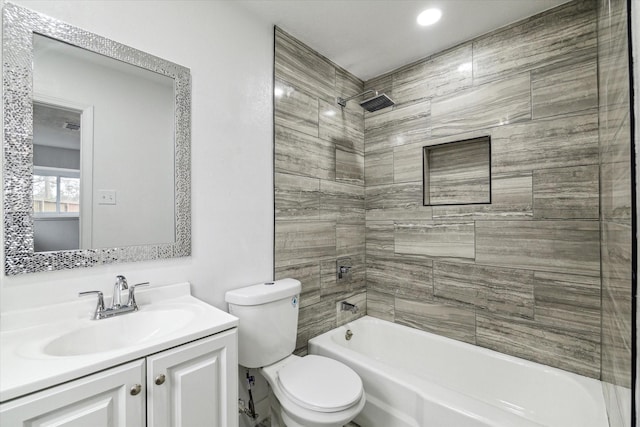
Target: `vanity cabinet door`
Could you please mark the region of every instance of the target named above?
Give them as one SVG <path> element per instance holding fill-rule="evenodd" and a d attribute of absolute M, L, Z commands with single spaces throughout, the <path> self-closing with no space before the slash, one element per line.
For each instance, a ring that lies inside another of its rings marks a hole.
<path fill-rule="evenodd" d="M 113 368 L 5 403 L 0 406 L 0 425 L 10 427 L 42 427 L 49 426 L 72 427 L 145 427 L 145 361 L 141 359 Z"/>
<path fill-rule="evenodd" d="M 208 427 L 233 427 L 238 425 L 237 404 L 237 330 L 234 329 L 147 357 L 147 419 L 149 427 Z"/>

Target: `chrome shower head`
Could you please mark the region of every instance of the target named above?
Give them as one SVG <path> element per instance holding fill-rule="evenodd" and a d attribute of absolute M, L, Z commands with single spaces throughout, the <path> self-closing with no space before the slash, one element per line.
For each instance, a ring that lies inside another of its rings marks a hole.
<path fill-rule="evenodd" d="M 387 107 L 392 106 L 395 104 L 393 100 L 383 93 L 375 96 L 365 100 L 360 103 L 361 107 L 370 112 L 374 112 Z"/>
<path fill-rule="evenodd" d="M 363 95 L 372 92 L 376 94 L 372 97 L 365 100 L 360 103 L 361 107 L 370 112 L 378 111 L 378 110 L 395 105 L 394 101 L 385 94 L 384 93 L 380 94 L 376 91 L 372 89 L 366 91 L 350 97 L 345 99 L 341 97 L 337 98 L 337 104 L 344 108 L 349 100 L 359 97 Z"/>

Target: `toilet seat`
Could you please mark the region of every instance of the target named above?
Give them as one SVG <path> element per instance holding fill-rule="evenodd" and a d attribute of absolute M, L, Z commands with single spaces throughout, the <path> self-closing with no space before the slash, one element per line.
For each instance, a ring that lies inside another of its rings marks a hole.
<path fill-rule="evenodd" d="M 349 367 L 335 360 L 320 356 L 312 355 L 307 356 L 293 360 L 279 371 L 277 381 L 284 394 L 297 405 L 310 410 L 327 413 L 342 411 L 351 407 L 361 399 L 363 394 L 363 386 L 360 377 Z"/>
<path fill-rule="evenodd" d="M 319 403 L 318 399 L 306 397 L 301 399 L 300 396 L 290 397 L 293 392 L 285 390 L 279 377 L 281 372 L 288 366 L 298 361 L 311 357 L 311 362 L 317 357 L 323 359 L 333 360 L 322 356 L 308 355 L 303 357 L 291 355 L 273 364 L 262 368 L 260 372 L 268 382 L 273 395 L 270 405 L 275 414 L 280 417 L 286 426 L 295 427 L 341 427 L 354 419 L 362 410 L 366 402 L 366 395 L 362 385 L 362 381 L 355 372 L 348 368 L 357 377 L 357 381 L 349 374 L 344 374 L 347 379 L 351 378 L 348 382 L 359 389 L 360 398 L 353 403 L 350 407 L 340 410 L 334 408 L 329 411 L 328 407 L 336 403 Z M 298 377 L 303 384 L 313 385 L 308 378 L 309 370 L 317 369 L 318 363 L 306 364 L 297 366 L 304 372 Z M 322 395 L 335 393 L 343 384 L 340 380 L 328 389 L 325 386 Z M 325 406 L 325 412 L 308 408 L 310 399 L 313 406 Z M 293 387 L 287 379 L 287 375 L 285 370 L 285 383 L 289 386 L 289 390 Z M 289 373 L 296 377 L 296 370 L 292 370 Z M 339 402 L 339 406 L 344 406 L 345 402 Z M 347 366 L 335 360 L 341 366 Z M 345 401 L 351 400 L 348 397 Z M 342 368 L 337 368 L 339 372 Z M 314 387 L 322 389 L 324 387 Z M 275 424 L 279 426 L 284 424 Z M 322 372 L 326 372 L 323 368 Z"/>

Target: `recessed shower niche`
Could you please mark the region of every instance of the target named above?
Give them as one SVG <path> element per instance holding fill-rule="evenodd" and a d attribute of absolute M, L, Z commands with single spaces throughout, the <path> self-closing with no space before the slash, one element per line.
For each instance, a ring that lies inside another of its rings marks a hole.
<path fill-rule="evenodd" d="M 437 205 L 491 204 L 491 142 L 490 135 L 476 138 L 423 147 L 423 187 L 424 197 L 423 202 L 424 206 Z"/>

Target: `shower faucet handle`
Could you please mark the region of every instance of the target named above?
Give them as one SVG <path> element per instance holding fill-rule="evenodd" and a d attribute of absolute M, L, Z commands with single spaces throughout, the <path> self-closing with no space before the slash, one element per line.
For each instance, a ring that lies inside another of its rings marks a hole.
<path fill-rule="evenodd" d="M 338 279 L 343 279 L 345 275 L 346 276 L 347 276 L 351 268 L 350 266 L 339 266 L 338 271 Z"/>
<path fill-rule="evenodd" d="M 350 271 L 352 267 L 352 262 L 350 257 L 343 257 L 337 259 L 336 264 L 336 270 L 337 280 L 344 280 L 350 278 Z"/>

